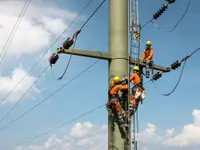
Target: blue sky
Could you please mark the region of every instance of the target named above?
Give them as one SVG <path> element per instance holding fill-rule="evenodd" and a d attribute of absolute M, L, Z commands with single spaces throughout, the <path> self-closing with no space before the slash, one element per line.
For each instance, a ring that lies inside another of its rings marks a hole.
<path fill-rule="evenodd" d="M 2 147 L 17 143 L 22 141 L 57 125 L 72 119 L 77 116 L 106 102 L 107 100 L 107 79 L 108 69 L 106 61 L 101 61 L 47 101 L 19 120 L 1 132 L 0 133 L 0 140 L 5 144 L 1 144 Z M 199 109 L 200 105 L 198 91 L 200 83 L 198 78 L 200 71 L 198 59 L 199 52 L 189 59 L 186 65 L 182 79 L 176 91 L 168 97 L 159 95 L 151 83 L 146 84 L 145 87 L 148 94 L 144 102 L 140 107 L 139 112 L 139 122 L 141 130 L 145 128 L 148 122 L 155 124 L 158 128 L 158 132 L 163 132 L 168 128 L 174 128 L 179 132 L 184 125 L 193 122 L 191 114 L 193 109 Z M 192 51 L 199 47 L 199 28 L 200 22 L 198 18 L 200 11 L 198 8 L 200 1 L 192 1 L 189 10 L 185 17 L 176 29 L 172 32 L 165 32 L 159 31 L 152 23 L 145 27 L 142 33 L 141 51 L 145 48 L 145 41 L 151 40 L 153 44 L 153 48 L 155 52 L 154 57 L 154 63 L 169 67 L 174 60 L 179 60 Z M 41 95 L 37 96 L 37 100 L 24 101 L 19 104 L 4 122 L 0 126 L 3 126 L 40 101 L 84 69 L 96 60 L 89 58 L 84 58 L 73 56 L 70 66 L 64 78 L 60 82 L 53 79 L 50 70 L 45 75 L 37 84 L 42 91 Z M 81 33 L 77 42 L 76 48 L 79 49 L 106 51 L 108 50 L 108 0 L 84 28 Z M 189 0 L 181 0 L 169 6 L 168 10 L 155 22 L 167 31 L 176 23 L 183 13 Z M 142 24 L 151 19 L 152 15 L 161 7 L 164 1 L 147 1 L 143 0 L 139 2 L 140 12 L 140 22 Z M 165 93 L 171 91 L 177 82 L 181 69 L 180 68 L 167 74 L 155 82 L 159 90 Z M 50 2 L 63 9 L 67 9 L 74 12 L 79 12 L 87 1 L 83 0 L 79 2 L 76 0 L 58 0 Z M 95 124 L 107 124 L 107 110 L 103 108 L 79 120 L 81 121 L 90 121 Z M 68 56 L 63 55 L 57 64 L 53 67 L 54 73 L 58 76 L 64 71 L 64 67 L 68 60 Z M 87 10 L 83 13 L 87 18 L 97 6 L 100 1 L 96 0 L 91 4 Z M 11 108 L 13 104 L 9 104 L 1 107 L 0 116 L 7 112 Z M 83 24 L 82 20 L 74 24 L 71 29 L 70 34 Z M 37 66 L 31 74 L 38 75 L 45 66 Z M 32 142 L 40 142 L 49 136 L 50 134 Z M 63 128 L 53 133 L 63 134 Z M 59 41 L 50 52 L 54 52 L 55 48 L 59 46 Z M 30 67 L 22 62 L 26 69 Z M 25 56 L 24 61 L 28 58 Z M 47 0 L 43 2 L 49 3 Z"/>

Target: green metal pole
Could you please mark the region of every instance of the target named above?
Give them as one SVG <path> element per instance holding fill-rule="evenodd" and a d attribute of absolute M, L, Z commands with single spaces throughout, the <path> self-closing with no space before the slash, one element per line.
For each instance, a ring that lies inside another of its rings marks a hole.
<path fill-rule="evenodd" d="M 129 63 L 127 58 L 129 57 L 128 50 L 128 0 L 110 0 L 110 5 L 109 3 L 110 8 L 109 11 L 110 15 L 109 22 L 109 51 L 111 54 L 111 59 L 109 62 L 109 79 L 113 79 L 111 78 L 116 75 L 121 77 L 126 76 L 128 76 L 129 71 L 128 68 Z M 111 132 L 113 132 L 109 129 L 108 132 L 108 149 L 111 150 L 124 150 L 124 139 L 122 138 L 118 127 L 116 123 L 115 125 L 114 136 L 111 136 Z M 111 122 L 109 119 L 109 127 L 110 127 Z M 114 143 L 111 142 L 114 141 Z"/>

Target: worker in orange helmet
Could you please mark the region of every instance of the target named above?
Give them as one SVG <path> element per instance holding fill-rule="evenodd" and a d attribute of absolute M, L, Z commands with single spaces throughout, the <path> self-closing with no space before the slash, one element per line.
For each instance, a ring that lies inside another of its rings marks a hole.
<path fill-rule="evenodd" d="M 137 109 L 137 108 L 142 99 L 144 99 L 144 97 L 141 97 L 143 93 L 142 92 L 144 91 L 143 82 L 143 77 L 138 66 L 136 66 L 132 68 L 133 72 L 133 73 L 130 77 L 130 82 L 134 85 L 131 92 L 130 97 L 129 111 L 130 111 L 128 120 L 129 119 L 131 118 L 132 114 L 134 114 L 134 107 L 136 111 Z"/>
<path fill-rule="evenodd" d="M 121 81 L 120 77 L 117 76 L 113 78 L 113 83 L 112 81 L 111 86 L 109 92 L 109 101 L 108 106 L 109 108 L 113 108 L 117 113 L 119 121 L 121 125 L 122 128 L 125 124 L 124 120 L 125 116 L 125 112 L 121 106 L 120 103 L 120 97 L 118 93 L 118 92 L 122 90 L 123 91 L 128 90 L 128 86 L 126 85 L 121 85 Z"/>
<path fill-rule="evenodd" d="M 145 64 L 146 62 L 146 77 L 149 78 L 150 74 L 150 65 L 152 61 L 153 57 L 154 51 L 151 47 L 152 43 L 151 41 L 147 41 L 146 44 L 146 48 L 143 52 L 142 59 Z"/>

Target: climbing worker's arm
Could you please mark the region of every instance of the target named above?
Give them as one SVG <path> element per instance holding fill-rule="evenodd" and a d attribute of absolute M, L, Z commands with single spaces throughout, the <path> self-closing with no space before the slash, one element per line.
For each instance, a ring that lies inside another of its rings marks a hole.
<path fill-rule="evenodd" d="M 128 82 L 132 82 L 135 78 L 135 74 L 132 74 L 130 77 L 130 81 Z"/>
<path fill-rule="evenodd" d="M 128 90 L 128 86 L 126 85 L 122 86 L 124 85 L 118 85 L 117 89 L 120 90 Z"/>
<path fill-rule="evenodd" d="M 149 56 L 144 60 L 151 60 L 153 56 L 154 52 L 154 50 L 152 48 L 149 53 Z"/>

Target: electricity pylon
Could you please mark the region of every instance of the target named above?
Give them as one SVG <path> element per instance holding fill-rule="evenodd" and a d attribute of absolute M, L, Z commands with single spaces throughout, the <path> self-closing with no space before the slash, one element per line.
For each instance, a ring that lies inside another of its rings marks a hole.
<path fill-rule="evenodd" d="M 121 77 L 125 75 L 128 76 L 129 72 L 128 65 L 129 67 L 129 59 L 131 64 L 139 63 L 141 66 L 145 67 L 145 65 L 141 60 L 133 58 L 129 56 L 128 43 L 128 4 L 129 0 L 109 0 L 109 50 L 108 52 L 94 51 L 86 50 L 70 49 L 66 49 L 63 51 L 57 52 L 59 53 L 70 54 L 81 56 L 106 60 L 109 62 L 108 68 L 109 70 L 108 78 L 108 82 L 109 84 L 111 79 L 116 75 Z M 108 145 L 108 150 L 124 150 L 124 140 L 121 136 L 119 129 L 116 123 L 114 123 L 116 127 L 114 131 L 110 130 L 111 125 L 112 121 L 108 119 Z M 167 68 L 154 64 L 153 66 L 154 70 L 159 70 L 165 72 L 169 72 L 168 68 Z M 108 117 L 109 118 L 110 114 L 108 112 Z M 112 142 L 113 140 L 114 138 L 114 142 Z M 111 133 L 114 132 L 114 134 Z"/>
<path fill-rule="evenodd" d="M 135 60 L 139 60 L 140 56 L 140 26 L 139 21 L 138 0 L 129 0 L 129 19 L 130 29 L 129 27 L 130 35 L 130 56 L 134 58 Z M 131 125 L 129 125 L 131 128 L 129 130 L 131 138 L 130 139 L 129 144 L 132 146 L 128 148 L 130 149 L 128 150 L 137 150 L 138 144 L 137 138 L 136 138 L 138 126 L 137 127 L 138 123 L 138 109 L 133 111 L 137 113 L 133 113 Z M 135 65 L 139 66 L 139 62 L 135 62 Z M 136 109 L 135 107 L 134 109 Z M 131 131 L 132 129 L 132 133 Z"/>

